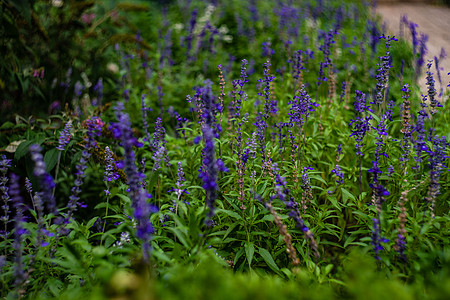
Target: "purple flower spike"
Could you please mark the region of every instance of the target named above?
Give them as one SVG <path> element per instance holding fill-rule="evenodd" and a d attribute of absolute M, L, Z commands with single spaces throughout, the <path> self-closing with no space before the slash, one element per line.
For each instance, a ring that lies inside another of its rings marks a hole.
<path fill-rule="evenodd" d="M 10 210 L 9 205 L 10 199 L 9 192 L 8 194 L 9 189 L 7 185 L 8 181 L 7 173 L 9 168 L 11 167 L 11 160 L 7 159 L 5 155 L 1 155 L 0 166 L 0 171 L 1 175 L 0 180 L 0 189 L 2 201 L 2 208 L 4 212 L 4 214 L 1 218 L 4 224 L 4 230 L 0 231 L 6 238 L 7 234 L 7 225 L 9 222 L 9 216 Z"/>
<path fill-rule="evenodd" d="M 151 249 L 150 243 L 153 232 L 153 226 L 150 220 L 151 214 L 157 211 L 157 208 L 147 201 L 151 196 L 142 187 L 141 180 L 144 175 L 139 171 L 136 165 L 136 157 L 132 146 L 136 146 L 136 139 L 133 135 L 130 119 L 128 115 L 123 112 L 124 108 L 123 103 L 119 102 L 115 108 L 118 121 L 117 129 L 121 138 L 121 144 L 124 149 L 124 170 L 128 179 L 129 193 L 132 200 L 132 206 L 134 210 L 134 217 L 136 221 L 136 236 L 142 241 L 144 261 L 149 262 Z"/>
<path fill-rule="evenodd" d="M 337 178 L 336 179 L 336 183 L 339 185 L 344 183 L 344 174 L 343 174 L 341 169 L 339 165 L 337 164 L 336 164 L 334 169 L 330 172 L 335 174 Z"/>
<path fill-rule="evenodd" d="M 275 195 L 270 197 L 273 201 L 276 197 L 282 201 L 289 212 L 288 214 L 290 218 L 294 220 L 296 227 L 301 230 L 304 234 L 306 239 L 308 239 L 311 247 L 316 258 L 320 257 L 318 250 L 317 243 L 312 232 L 306 225 L 304 221 L 301 216 L 299 203 L 295 199 L 291 194 L 291 192 L 286 185 L 287 183 L 284 177 L 280 176 L 276 162 L 272 169 L 276 176 L 276 180 Z M 310 193 L 310 187 L 309 178 L 305 170 L 313 169 L 308 167 L 304 167 L 304 173 L 302 189 L 303 189 L 305 194 Z"/>
<path fill-rule="evenodd" d="M 65 148 L 70 141 L 72 137 L 71 133 L 70 132 L 72 128 L 72 122 L 70 121 L 68 121 L 65 125 L 64 129 L 61 132 L 59 138 L 59 143 L 57 147 L 55 147 L 59 150 L 64 152 Z"/>
<path fill-rule="evenodd" d="M 10 179 L 11 179 L 9 192 L 10 190 L 11 199 L 16 209 L 15 224 L 14 240 L 13 247 L 15 251 L 15 259 L 14 270 L 15 284 L 16 288 L 20 288 L 22 284 L 26 281 L 26 274 L 24 268 L 22 255 L 23 247 L 23 236 L 26 232 L 26 231 L 23 225 L 25 221 L 24 214 L 23 216 L 24 208 L 24 204 L 23 199 L 20 194 L 19 176 L 13 173 L 12 172 Z"/>
<path fill-rule="evenodd" d="M 114 170 L 115 165 L 115 161 L 113 158 L 113 154 L 109 147 L 107 145 L 105 148 L 105 164 L 104 181 L 106 182 L 107 188 L 105 191 L 105 194 L 108 195 L 110 194 L 109 187 L 109 182 L 113 182 L 111 181 L 116 180 L 120 177 L 119 176 Z"/>
<path fill-rule="evenodd" d="M 104 124 L 100 118 L 96 117 L 92 117 L 91 119 L 86 120 L 86 124 L 88 128 L 86 135 L 84 139 L 85 143 L 81 158 L 76 166 L 75 179 L 74 185 L 71 189 L 72 193 L 67 204 L 68 210 L 64 223 L 68 224 L 73 214 L 77 209 L 77 205 L 83 208 L 86 207 L 83 203 L 79 202 L 81 190 L 85 176 L 85 171 L 87 168 L 87 164 L 91 156 L 90 152 L 93 148 L 97 147 L 97 143 L 95 137 L 100 135 Z M 62 229 L 61 233 L 65 234 L 69 231 Z"/>
<path fill-rule="evenodd" d="M 58 212 L 55 200 L 53 194 L 53 190 L 55 186 L 55 183 L 51 175 L 46 172 L 46 166 L 41 153 L 42 149 L 38 144 L 34 144 L 30 146 L 29 150 L 31 157 L 35 164 L 34 175 L 39 179 L 41 186 L 42 191 L 39 193 L 39 197 L 47 204 L 48 211 L 57 217 Z M 56 220 L 59 224 L 59 219 Z"/>
<path fill-rule="evenodd" d="M 270 74 L 270 68 L 271 64 L 268 60 L 264 65 L 264 79 L 260 79 L 257 81 L 263 84 L 264 84 L 263 92 L 258 93 L 259 96 L 263 96 L 265 101 L 264 110 L 264 118 L 267 122 L 268 117 L 272 114 L 276 113 L 278 109 L 277 110 L 276 100 L 272 101 L 271 100 L 271 92 L 270 94 L 271 86 L 271 82 L 274 81 L 275 77 L 271 75 Z"/>
<path fill-rule="evenodd" d="M 205 125 L 202 130 L 203 132 L 203 139 L 205 142 L 205 146 L 203 150 L 203 165 L 200 171 L 199 178 L 201 178 L 203 182 L 203 188 L 206 193 L 206 203 L 209 209 L 206 218 L 205 222 L 207 226 L 212 226 L 212 218 L 215 214 L 215 201 L 217 197 L 217 192 L 218 188 L 217 181 L 217 175 L 218 167 L 216 161 L 215 154 L 214 139 L 213 130 L 207 125 Z"/>
<path fill-rule="evenodd" d="M 381 244 L 381 243 L 385 243 L 389 242 L 389 240 L 381 236 L 380 222 L 379 219 L 374 218 L 373 220 L 373 224 L 372 239 L 371 244 L 373 247 L 375 255 L 376 260 L 381 260 L 379 253 L 380 251 L 384 250 L 384 249 Z"/>
<path fill-rule="evenodd" d="M 360 156 L 364 155 L 361 150 L 363 145 L 363 140 L 367 133 L 370 129 L 370 120 L 373 118 L 369 115 L 366 115 L 367 111 L 371 111 L 369 106 L 366 103 L 366 98 L 365 94 L 357 90 L 356 93 L 355 101 L 354 105 L 356 113 L 356 119 L 351 121 L 348 126 L 352 126 L 351 133 L 350 137 L 354 135 L 356 143 L 355 147 L 356 151 L 356 155 Z"/>
<path fill-rule="evenodd" d="M 428 98 L 430 102 L 430 114 L 433 115 L 437 112 L 437 107 L 442 107 L 442 106 L 436 97 L 435 81 L 433 77 L 433 73 L 430 71 L 433 60 L 429 60 L 427 66 L 427 73 L 426 71 L 427 77 L 426 75 L 428 90 Z"/>

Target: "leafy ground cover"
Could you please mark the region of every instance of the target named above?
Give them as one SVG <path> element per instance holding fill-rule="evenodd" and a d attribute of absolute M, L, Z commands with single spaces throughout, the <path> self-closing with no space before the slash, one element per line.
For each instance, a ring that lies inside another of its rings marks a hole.
<path fill-rule="evenodd" d="M 442 82 L 439 64 L 446 54 L 425 63 L 426 38 L 409 18 L 402 19 L 403 35 L 395 38 L 385 33 L 370 3 L 331 1 L 243 1 L 101 2 L 55 1 L 6 2 L 2 7 L 3 28 L 14 26 L 17 36 L 4 37 L 13 65 L 4 60 L 2 67 L 3 112 L 5 120 L 0 127 L 2 216 L 0 248 L 1 296 L 6 298 L 111 299 L 246 299 L 256 297 L 263 299 L 297 298 L 314 299 L 349 298 L 447 299 L 450 294 L 449 201 L 450 195 L 449 174 L 450 106 L 447 83 Z M 70 50 L 64 57 L 59 41 L 49 39 L 30 51 L 36 54 L 33 60 L 15 49 L 34 22 L 41 24 L 33 42 L 52 33 L 62 21 L 68 34 L 63 36 Z M 20 96 L 25 114 L 41 96 L 47 103 L 31 116 L 14 114 Z M 427 91 L 420 91 L 415 82 L 422 71 L 427 73 Z M 59 56 L 66 58 L 60 66 L 56 65 Z M 40 56 L 54 51 L 55 57 Z"/>

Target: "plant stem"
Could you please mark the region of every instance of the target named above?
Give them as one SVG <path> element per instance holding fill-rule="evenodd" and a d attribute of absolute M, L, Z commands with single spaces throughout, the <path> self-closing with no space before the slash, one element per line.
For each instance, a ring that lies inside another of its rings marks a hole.
<path fill-rule="evenodd" d="M 59 171 L 59 170 L 61 155 L 61 151 L 59 151 L 58 156 L 57 164 L 55 172 L 55 180 L 54 180 L 56 184 L 57 180 Z M 54 198 L 56 186 L 55 184 L 55 187 L 53 188 L 52 195 Z"/>

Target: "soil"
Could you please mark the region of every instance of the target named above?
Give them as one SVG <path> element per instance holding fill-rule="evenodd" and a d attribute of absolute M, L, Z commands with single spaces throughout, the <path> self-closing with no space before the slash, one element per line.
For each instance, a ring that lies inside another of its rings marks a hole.
<path fill-rule="evenodd" d="M 442 68 L 440 72 L 444 89 L 445 90 L 450 81 L 450 76 L 446 74 L 450 73 L 450 7 L 439 6 L 421 3 L 382 3 L 377 6 L 376 11 L 382 18 L 386 25 L 389 33 L 394 34 L 397 38 L 400 34 L 400 20 L 402 16 L 407 15 L 408 20 L 417 24 L 417 29 L 418 33 L 422 32 L 428 35 L 429 39 L 427 45 L 428 51 L 425 57 L 425 64 L 419 82 L 422 94 L 426 93 L 426 84 L 425 74 L 427 61 L 435 56 L 439 57 L 442 47 L 449 56 L 439 62 L 440 67 Z M 436 84 L 436 88 L 439 92 L 440 86 L 436 74 L 434 63 L 430 71 L 434 73 Z M 406 28 L 405 33 L 410 31 Z M 411 35 L 405 34 L 406 38 Z"/>

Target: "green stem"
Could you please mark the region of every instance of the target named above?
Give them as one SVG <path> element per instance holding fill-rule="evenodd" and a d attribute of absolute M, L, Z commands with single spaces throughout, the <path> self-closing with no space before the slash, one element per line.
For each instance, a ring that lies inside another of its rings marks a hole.
<path fill-rule="evenodd" d="M 59 151 L 58 156 L 57 164 L 55 172 L 55 178 L 54 180 L 56 184 L 57 181 L 59 171 L 61 155 L 61 151 Z M 55 187 L 53 188 L 52 195 L 54 198 L 56 186 L 55 184 Z"/>
<path fill-rule="evenodd" d="M 109 197 L 110 199 L 109 195 L 107 195 L 106 208 L 104 219 L 104 222 L 102 231 L 102 235 L 100 243 L 100 247 L 102 244 L 103 240 L 103 236 L 105 232 L 106 226 L 106 219 L 108 215 L 109 205 Z M 109 190 L 108 183 L 106 183 L 107 187 L 108 191 Z"/>

